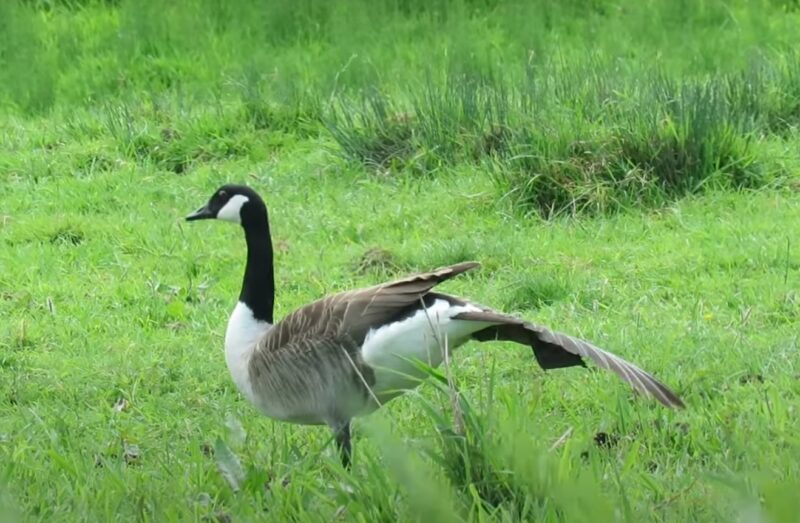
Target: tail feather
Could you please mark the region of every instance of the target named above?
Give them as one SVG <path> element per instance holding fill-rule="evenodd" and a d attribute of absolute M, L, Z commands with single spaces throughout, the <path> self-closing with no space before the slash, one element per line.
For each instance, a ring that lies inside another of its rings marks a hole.
<path fill-rule="evenodd" d="M 656 399 L 667 407 L 681 408 L 685 406 L 681 399 L 670 389 L 650 374 L 633 364 L 586 341 L 491 310 L 463 312 L 454 318 L 469 321 L 491 322 L 497 324 L 473 333 L 473 338 L 479 341 L 499 340 L 515 342 L 531 346 L 538 362 L 543 369 L 553 369 L 580 365 L 585 366 L 584 358 L 590 359 L 598 366 L 616 374 L 638 391 Z"/>

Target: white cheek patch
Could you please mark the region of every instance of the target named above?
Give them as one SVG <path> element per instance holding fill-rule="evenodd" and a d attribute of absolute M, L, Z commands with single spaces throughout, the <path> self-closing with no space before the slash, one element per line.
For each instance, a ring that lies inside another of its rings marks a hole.
<path fill-rule="evenodd" d="M 249 201 L 249 197 L 238 194 L 231 197 L 227 203 L 218 211 L 216 218 L 222 220 L 228 221 L 236 223 L 241 223 L 240 210 L 245 203 Z"/>

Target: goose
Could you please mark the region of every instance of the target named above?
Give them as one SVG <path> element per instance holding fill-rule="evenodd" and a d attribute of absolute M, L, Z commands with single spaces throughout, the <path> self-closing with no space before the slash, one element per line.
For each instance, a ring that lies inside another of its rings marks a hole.
<path fill-rule="evenodd" d="M 352 419 L 373 412 L 387 402 L 420 384 L 426 376 L 415 359 L 435 368 L 444 361 L 446 351 L 451 351 L 469 341 L 510 341 L 530 347 L 538 364 L 545 370 L 585 365 L 584 358 L 614 373 L 638 391 L 671 408 L 685 407 L 681 399 L 653 376 L 633 364 L 582 339 L 576 338 L 455 296 L 433 291 L 438 284 L 479 266 L 476 262 L 464 262 L 373 286 L 327 295 L 288 314 L 276 323 L 274 319 L 275 280 L 272 241 L 266 204 L 256 191 L 246 185 L 226 184 L 216 190 L 205 205 L 185 217 L 189 221 L 217 219 L 242 225 L 248 251 L 240 295 L 227 324 L 224 342 L 226 365 L 237 388 L 257 409 L 272 419 L 299 424 L 330 426 L 343 467 L 350 468 L 352 451 L 350 426 Z"/>

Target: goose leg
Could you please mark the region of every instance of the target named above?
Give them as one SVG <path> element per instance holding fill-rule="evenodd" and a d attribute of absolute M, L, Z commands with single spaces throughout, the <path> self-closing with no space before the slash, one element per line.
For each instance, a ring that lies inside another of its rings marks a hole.
<path fill-rule="evenodd" d="M 351 445 L 351 440 L 350 421 L 348 421 L 335 428 L 335 438 L 337 447 L 340 453 L 343 467 L 346 469 L 350 468 L 352 454 Z"/>

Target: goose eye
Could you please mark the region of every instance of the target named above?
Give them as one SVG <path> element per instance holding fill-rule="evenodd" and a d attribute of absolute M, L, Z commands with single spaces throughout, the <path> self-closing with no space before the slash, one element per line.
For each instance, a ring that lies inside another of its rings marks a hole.
<path fill-rule="evenodd" d="M 224 190 L 220 190 L 218 194 L 219 197 L 225 199 L 223 198 L 227 198 L 227 192 Z"/>

